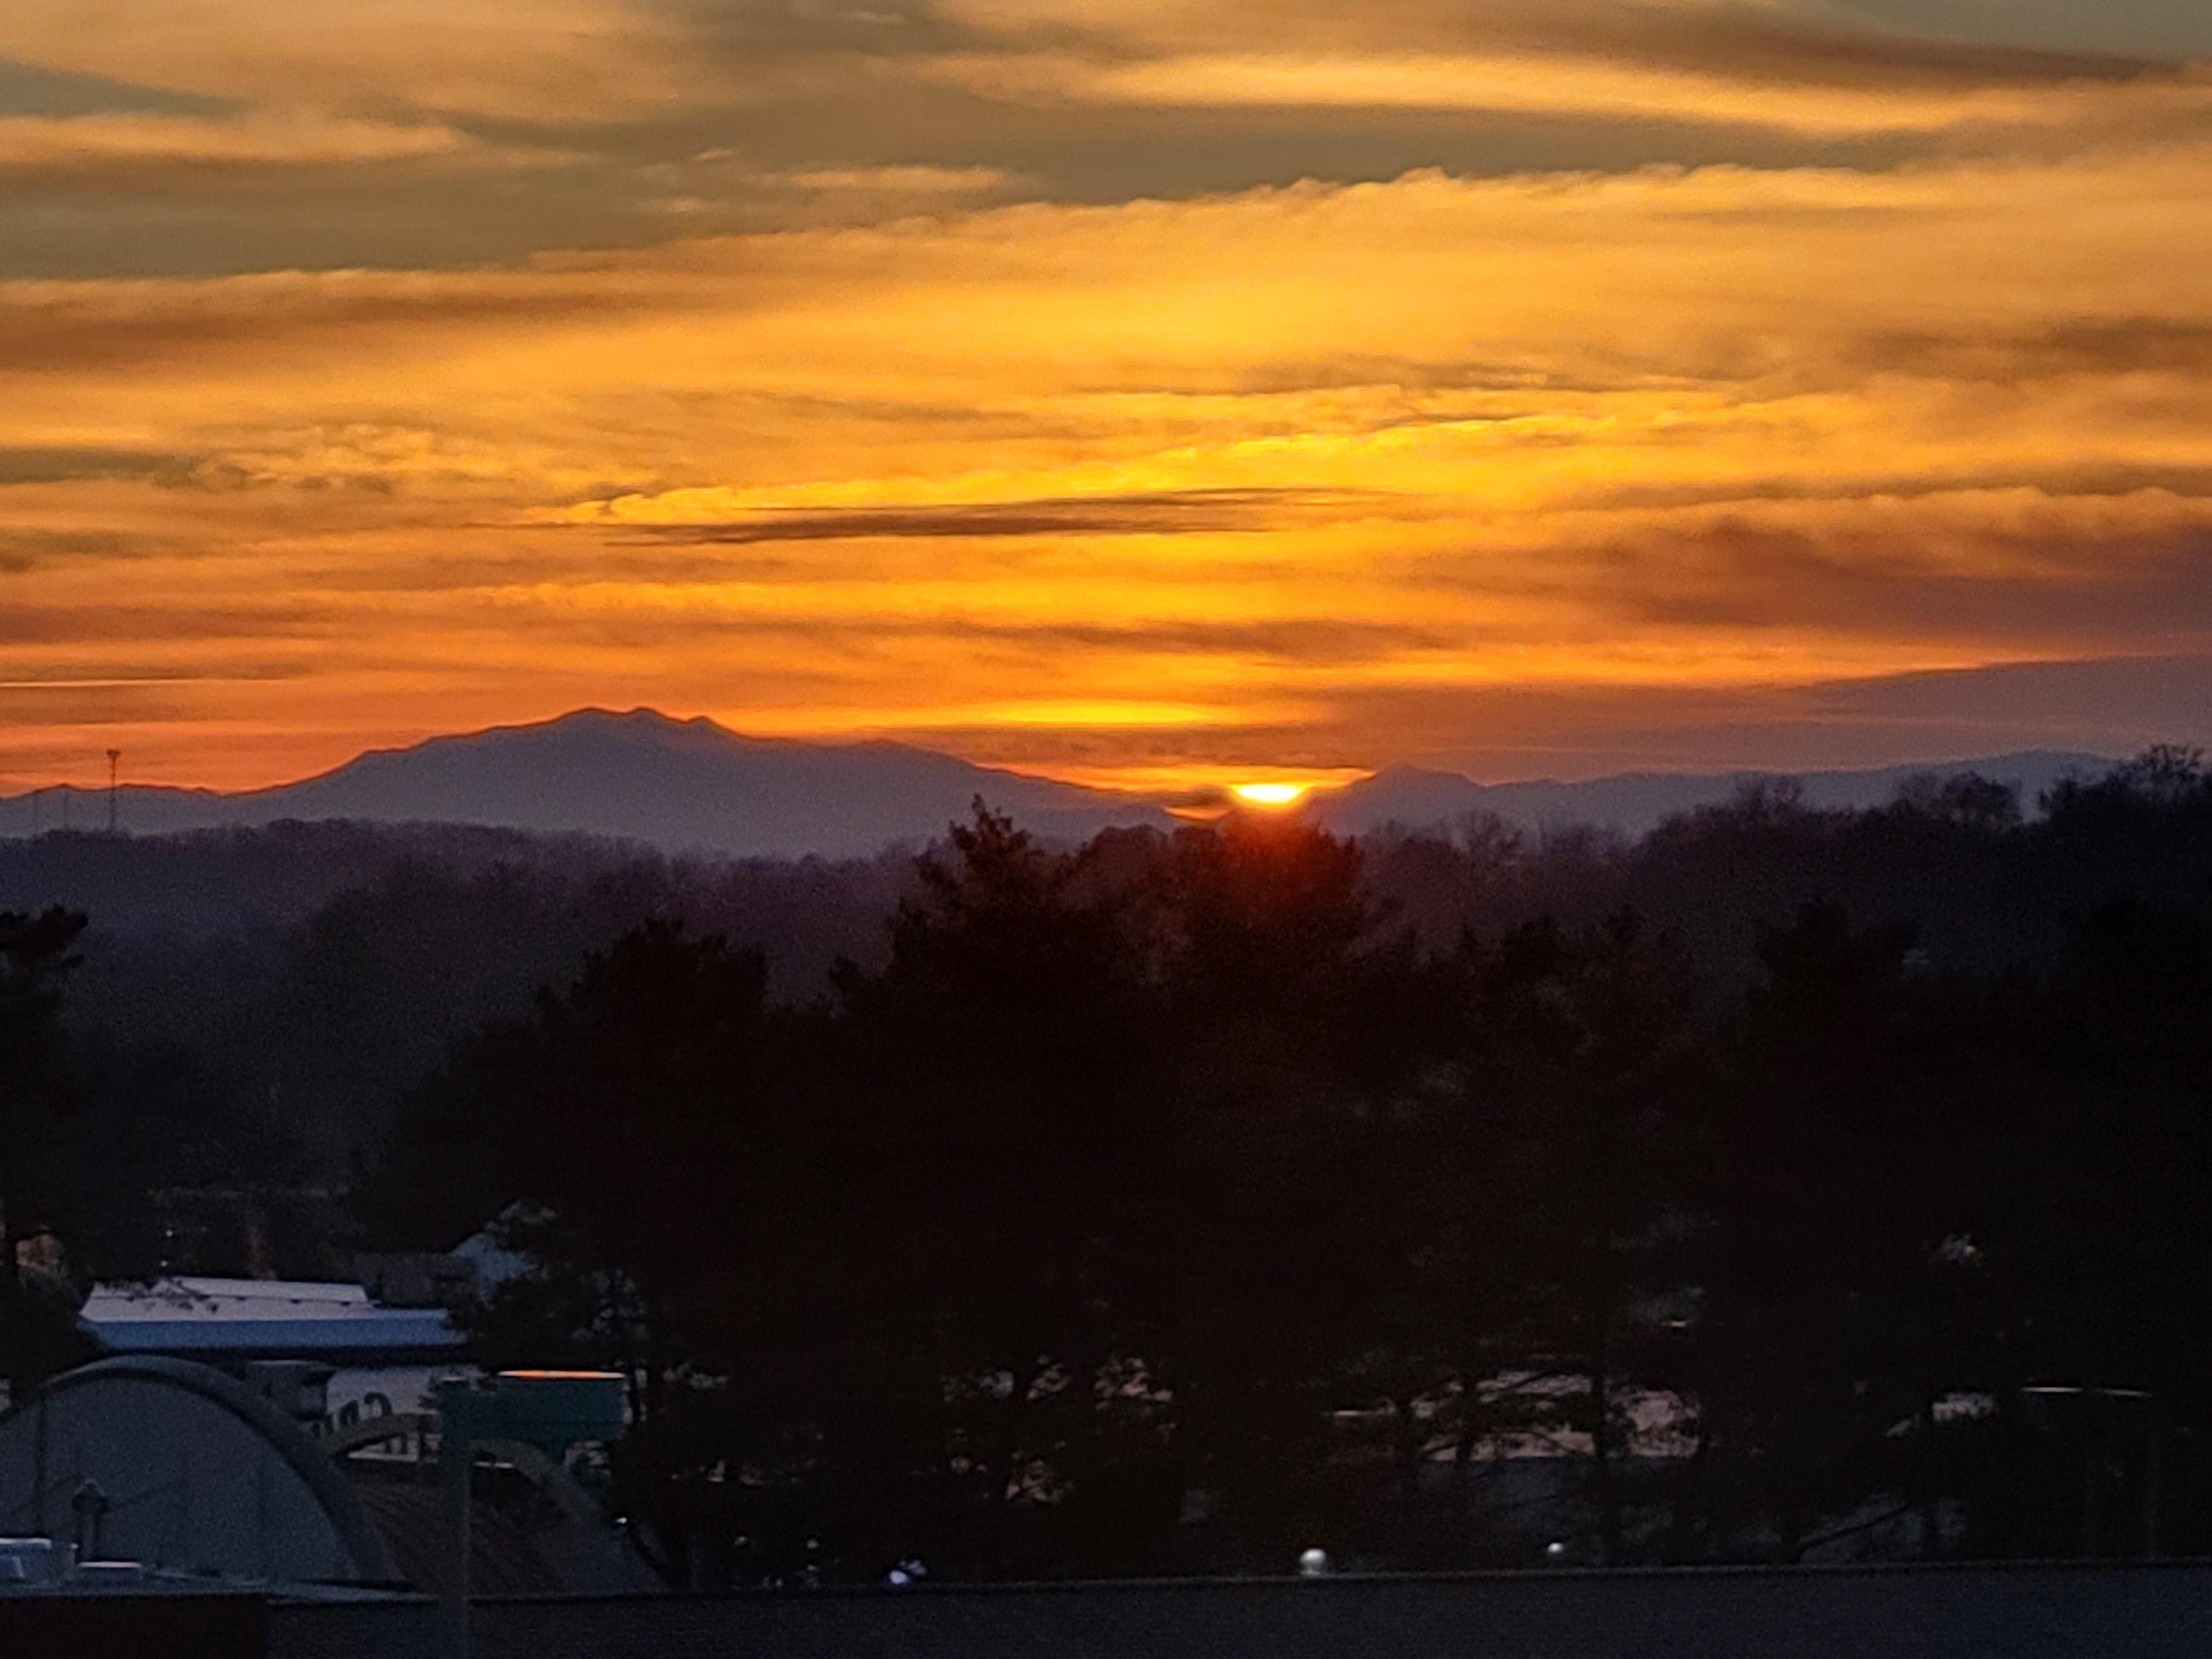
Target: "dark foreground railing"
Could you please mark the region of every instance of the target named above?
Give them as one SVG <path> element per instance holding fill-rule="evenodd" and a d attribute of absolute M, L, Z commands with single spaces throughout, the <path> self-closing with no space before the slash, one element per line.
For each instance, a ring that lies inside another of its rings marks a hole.
<path fill-rule="evenodd" d="M 2212 1651 L 2212 1565 L 2178 1563 L 1553 1573 L 1112 1584 L 629 1598 L 485 1600 L 471 1610 L 475 1659 L 2196 1659 Z M 70 1598 L 0 1595 L 0 1655 L 235 1656 L 247 1659 L 438 1659 L 440 1632 L 434 1605 L 419 1598 L 297 1601 L 143 1595 Z"/>
<path fill-rule="evenodd" d="M 270 1651 L 270 1606 L 264 1597 L 215 1591 L 178 1593 L 136 1589 L 78 1593 L 0 1589 L 0 1655 L 9 1659 L 124 1659 L 125 1656 L 163 1659 L 260 1659 Z"/>

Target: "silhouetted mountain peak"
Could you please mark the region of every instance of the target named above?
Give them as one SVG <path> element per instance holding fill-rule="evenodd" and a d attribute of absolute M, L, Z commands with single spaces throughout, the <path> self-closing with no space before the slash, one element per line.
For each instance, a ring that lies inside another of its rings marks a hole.
<path fill-rule="evenodd" d="M 123 792 L 122 828 L 138 833 L 299 819 L 445 823 L 546 832 L 576 832 L 640 841 L 672 851 L 702 850 L 735 854 L 859 856 L 939 836 L 979 798 L 1042 834 L 1079 840 L 1112 824 L 1166 822 L 1154 806 L 1136 799 L 978 766 L 957 757 L 883 740 L 832 744 L 739 734 L 704 716 L 679 720 L 656 709 L 585 708 L 543 721 L 437 736 L 410 745 L 369 750 L 337 767 L 293 784 L 232 794 L 135 787 Z M 15 802 L 7 829 L 19 834 L 31 827 L 32 808 Z"/>
<path fill-rule="evenodd" d="M 882 738 L 831 743 L 742 734 L 704 715 L 681 718 L 641 705 L 627 709 L 586 707 L 544 720 L 434 736 L 408 745 L 368 750 L 339 766 L 292 784 L 235 793 L 127 786 L 118 794 L 119 826 L 135 834 L 299 820 L 445 823 L 631 839 L 672 851 L 702 850 L 739 855 L 868 856 L 892 844 L 925 842 L 967 814 L 975 797 L 1055 840 L 1081 840 L 1108 826 L 1170 823 L 1156 805 L 1137 798 L 980 766 L 952 756 Z M 2017 786 L 2026 808 L 2061 777 L 2102 771 L 2105 757 L 2037 751 L 1984 759 L 1820 772 L 1628 773 L 1575 782 L 1543 779 L 1486 785 L 1448 770 L 1395 762 L 1353 786 L 1316 799 L 1315 821 L 1345 834 L 1393 824 L 1423 829 L 1487 812 L 1528 828 L 1572 823 L 1638 834 L 1676 814 L 1724 801 L 1748 784 L 1793 776 L 1811 806 L 1881 805 L 1915 774 L 1977 772 Z M 0 835 L 56 828 L 67 815 L 80 830 L 105 825 L 105 792 L 64 790 L 0 802 Z"/>

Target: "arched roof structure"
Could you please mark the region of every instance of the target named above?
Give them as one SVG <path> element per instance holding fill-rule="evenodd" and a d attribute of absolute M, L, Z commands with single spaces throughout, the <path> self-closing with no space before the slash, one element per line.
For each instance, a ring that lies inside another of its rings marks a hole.
<path fill-rule="evenodd" d="M 108 1559 L 137 1560 L 151 1569 L 277 1583 L 391 1583 L 399 1577 L 389 1551 L 349 1482 L 305 1431 L 242 1384 L 209 1366 L 173 1358 L 136 1357 L 106 1359 L 63 1374 L 34 1397 L 0 1419 L 0 1535 L 44 1535 L 74 1542 L 80 1523 L 71 1501 L 89 1480 L 100 1489 L 98 1553 Z"/>

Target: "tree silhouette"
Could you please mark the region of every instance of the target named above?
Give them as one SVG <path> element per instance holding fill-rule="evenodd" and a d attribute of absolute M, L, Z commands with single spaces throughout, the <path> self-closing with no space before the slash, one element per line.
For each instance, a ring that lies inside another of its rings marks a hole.
<path fill-rule="evenodd" d="M 40 1212 L 55 1192 L 54 1151 L 64 1118 L 79 1102 L 60 1020 L 63 981 L 77 962 L 75 948 L 87 922 L 82 915 L 56 907 L 34 915 L 0 913 L 0 1365 L 15 1401 L 25 1400 L 57 1364 L 73 1354 L 73 1299 L 57 1310 L 20 1260 L 26 1241 L 53 1218 Z"/>
<path fill-rule="evenodd" d="M 933 1462 L 955 1513 L 969 1510 L 968 1550 L 1001 1571 L 1014 1559 L 1017 1533 L 1074 1483 L 1142 1480 L 1129 1459 L 1148 1449 L 1145 1404 L 1103 1384 L 1147 1326 L 1146 1266 L 1156 1246 L 1146 1207 L 1165 1132 L 1146 1085 L 1158 1060 L 1146 1039 L 1152 1004 L 1135 921 L 1083 856 L 1050 852 L 979 802 L 972 821 L 951 828 L 949 854 L 921 861 L 920 890 L 891 919 L 890 961 L 874 975 L 848 969 L 838 979 L 847 1059 L 842 1168 L 854 1188 L 881 1290 L 911 1342 L 904 1366 L 938 1389 L 941 1440 Z"/>
<path fill-rule="evenodd" d="M 1048 845 L 981 806 L 917 865 L 878 943 L 811 1004 L 776 1003 L 759 956 L 664 923 L 624 933 L 571 983 L 461 1046 L 402 1115 L 374 1220 L 434 1242 L 496 1211 L 538 1263 L 480 1322 L 486 1358 L 622 1364 L 637 1376 L 645 1422 L 621 1454 L 626 1502 L 695 1577 L 870 1577 L 913 1553 L 952 1577 L 1279 1568 L 1309 1542 L 1378 1567 L 1528 1561 L 1547 1534 L 1600 1562 L 2044 1552 L 2079 1547 L 2084 1469 L 2107 1510 L 2148 1510 L 2149 1447 L 2167 1460 L 2154 1522 L 2168 1547 L 2212 1547 L 2212 1469 L 2191 1462 L 2212 1423 L 2206 1341 L 2212 1153 L 2212 794 L 2190 756 L 2157 755 L 2056 793 L 2039 816 L 1986 779 L 1911 786 L 1881 809 L 1821 812 L 1776 789 L 1686 817 L 1644 839 L 1395 833 L 1354 843 L 1279 817 Z M 2036 1425 L 2024 1387 L 2053 1383 L 2153 1395 L 2172 1432 L 2118 1449 Z M 1540 1524 L 1486 1498 L 1513 1437 L 1548 1439 L 1576 1475 Z M 403 959 L 421 917 L 320 961 L 336 1006 L 352 961 L 373 981 Z M 1645 1410 L 1664 1410 L 1686 1456 L 1652 1461 Z"/>
<path fill-rule="evenodd" d="M 1910 929 L 1854 930 L 1839 907 L 1812 904 L 1762 943 L 1769 977 L 1749 996 L 1734 1035 L 1727 1085 L 1715 1095 L 1701 1200 L 1714 1221 L 1698 1268 L 1705 1295 L 1696 1370 L 1701 1407 L 1696 1494 L 1708 1545 L 1721 1547 L 1745 1528 L 1770 1534 L 1781 1557 L 1795 1560 L 1820 1528 L 1870 1495 L 1899 1489 L 1899 1425 L 1934 1425 L 1948 1239 L 1955 1248 L 1972 1234 L 1973 1128 L 1982 1115 L 1946 987 L 1918 969 Z"/>

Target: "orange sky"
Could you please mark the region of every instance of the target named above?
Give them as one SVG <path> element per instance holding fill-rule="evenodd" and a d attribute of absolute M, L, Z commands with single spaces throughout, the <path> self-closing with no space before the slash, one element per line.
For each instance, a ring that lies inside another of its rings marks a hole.
<path fill-rule="evenodd" d="M 1132 786 L 1331 776 L 1406 759 L 1497 777 L 1730 764 L 1819 765 L 2212 736 L 2212 25 L 2146 0 L 2085 20 L 2058 6 L 1627 3 L 1307 5 L 1198 0 L 957 0 L 894 7 L 672 0 L 16 0 L 0 21 L 0 787 L 103 780 L 110 746 L 134 781 L 240 786 L 282 780 L 428 732 L 640 702 L 762 733 L 896 735 L 995 763 Z"/>

